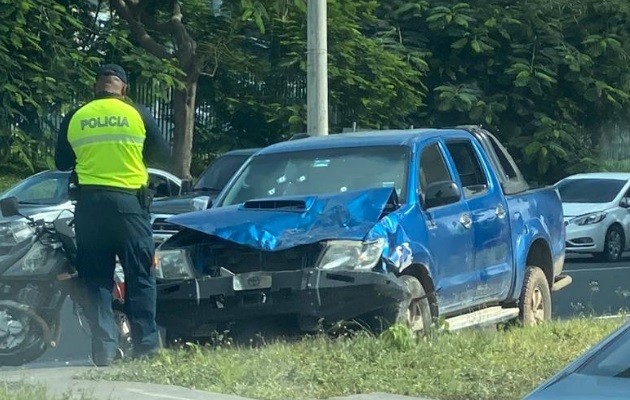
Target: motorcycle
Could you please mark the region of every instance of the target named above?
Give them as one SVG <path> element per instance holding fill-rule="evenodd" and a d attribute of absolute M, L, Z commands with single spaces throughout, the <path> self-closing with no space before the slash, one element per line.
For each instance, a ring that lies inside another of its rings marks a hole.
<path fill-rule="evenodd" d="M 10 232 L 15 239 L 16 244 L 7 251 L 0 253 L 0 366 L 19 366 L 35 360 L 59 343 L 61 332 L 61 309 L 68 296 L 73 301 L 75 314 L 81 326 L 89 336 L 89 332 L 84 323 L 85 295 L 83 287 L 79 282 L 77 271 L 74 266 L 77 250 L 73 226 L 73 217 L 61 217 L 63 213 L 72 213 L 66 210 L 61 213 L 51 222 L 36 220 L 19 213 L 18 200 L 14 197 L 0 200 L 0 209 L 5 217 L 21 216 L 28 221 L 18 225 L 21 227 Z M 125 287 L 123 270 L 118 263 L 115 278 L 113 307 L 119 334 L 119 355 L 123 356 L 131 347 L 129 323 L 124 311 Z"/>

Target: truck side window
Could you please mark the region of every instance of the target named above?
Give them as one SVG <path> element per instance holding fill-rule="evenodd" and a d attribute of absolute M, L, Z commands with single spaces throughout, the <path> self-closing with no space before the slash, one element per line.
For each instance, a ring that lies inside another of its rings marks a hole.
<path fill-rule="evenodd" d="M 499 159 L 501 166 L 506 174 L 508 179 L 514 179 L 518 178 L 517 174 L 512 165 L 506 156 L 506 151 L 497 141 L 494 137 L 489 137 L 490 141 L 494 150 L 494 151 Z"/>
<path fill-rule="evenodd" d="M 421 152 L 420 167 L 420 185 L 421 193 L 425 193 L 428 186 L 429 185 L 436 182 L 448 181 L 452 181 L 452 178 L 449 172 L 445 161 L 437 143 L 428 146 Z"/>
<path fill-rule="evenodd" d="M 447 147 L 452 156 L 461 181 L 464 189 L 464 193 L 467 198 L 487 191 L 488 187 L 488 182 L 471 142 L 467 141 L 451 141 L 447 143 Z"/>

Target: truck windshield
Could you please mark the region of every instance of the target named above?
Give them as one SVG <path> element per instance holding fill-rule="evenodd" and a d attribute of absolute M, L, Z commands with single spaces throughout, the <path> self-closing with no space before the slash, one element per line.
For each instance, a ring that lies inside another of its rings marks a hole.
<path fill-rule="evenodd" d="M 402 146 L 371 146 L 369 147 L 358 147 L 309 150 L 260 155 L 253 158 L 227 192 L 222 203 L 224 206 L 242 203 L 249 199 L 301 195 L 312 195 L 334 193 L 372 188 L 394 187 L 400 200 L 404 202 L 407 165 L 409 157 L 409 148 Z"/>
<path fill-rule="evenodd" d="M 626 326 L 621 334 L 606 346 L 592 358 L 581 367 L 577 372 L 586 375 L 612 377 L 621 378 L 630 378 L 630 329 Z"/>
<path fill-rule="evenodd" d="M 602 179 L 586 178 L 584 179 L 571 179 L 560 182 L 557 186 L 563 203 L 607 203 L 614 200 L 626 183 L 626 180 L 612 179 Z"/>
<path fill-rule="evenodd" d="M 194 190 L 211 190 L 218 191 L 222 190 L 232 176 L 251 155 L 226 155 L 218 158 L 212 163 L 208 167 L 201 175 L 194 186 Z"/>

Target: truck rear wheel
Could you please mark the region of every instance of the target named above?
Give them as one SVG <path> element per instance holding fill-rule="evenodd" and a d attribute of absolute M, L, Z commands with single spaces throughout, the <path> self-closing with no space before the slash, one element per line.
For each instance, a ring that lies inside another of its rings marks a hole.
<path fill-rule="evenodd" d="M 519 304 L 519 317 L 525 326 L 532 326 L 541 324 L 551 319 L 551 315 L 552 309 L 550 288 L 546 277 L 541 268 L 534 266 L 529 266 L 526 270 L 521 294 Z"/>

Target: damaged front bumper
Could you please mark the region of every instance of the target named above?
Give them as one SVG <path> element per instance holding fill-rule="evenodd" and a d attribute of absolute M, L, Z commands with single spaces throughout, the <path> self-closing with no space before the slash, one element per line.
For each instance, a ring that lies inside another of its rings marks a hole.
<path fill-rule="evenodd" d="M 305 269 L 294 271 L 267 272 L 261 271 L 221 277 L 206 277 L 170 282 L 162 281 L 158 283 L 158 304 L 157 323 L 163 327 L 194 336 L 204 336 L 198 331 L 206 331 L 210 327 L 263 317 L 291 316 L 321 319 L 330 322 L 352 319 L 409 299 L 410 295 L 397 277 L 392 274 L 358 271 L 329 271 L 317 269 Z"/>

